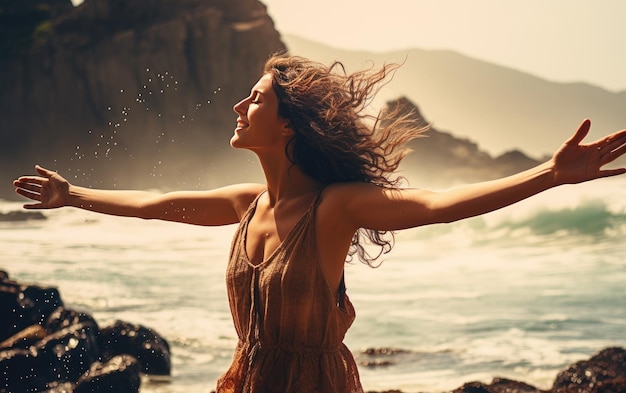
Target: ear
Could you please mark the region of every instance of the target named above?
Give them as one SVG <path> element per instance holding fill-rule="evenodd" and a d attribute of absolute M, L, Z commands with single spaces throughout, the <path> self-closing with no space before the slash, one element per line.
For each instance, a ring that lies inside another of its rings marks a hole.
<path fill-rule="evenodd" d="M 286 119 L 283 119 L 283 123 L 281 128 L 281 132 L 283 136 L 290 137 L 292 137 L 295 133 L 291 127 L 289 123 Z"/>

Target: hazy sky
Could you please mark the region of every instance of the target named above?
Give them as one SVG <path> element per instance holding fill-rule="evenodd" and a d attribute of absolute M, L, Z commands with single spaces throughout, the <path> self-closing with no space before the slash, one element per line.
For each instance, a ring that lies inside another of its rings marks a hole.
<path fill-rule="evenodd" d="M 362 49 L 377 51 L 413 48 L 430 49 L 449 49 L 483 60 L 525 71 L 544 78 L 561 82 L 584 81 L 615 91 L 626 90 L 626 1 L 620 0 L 428 0 L 260 0 L 266 4 L 278 30 L 284 34 L 293 34 L 344 49 Z"/>

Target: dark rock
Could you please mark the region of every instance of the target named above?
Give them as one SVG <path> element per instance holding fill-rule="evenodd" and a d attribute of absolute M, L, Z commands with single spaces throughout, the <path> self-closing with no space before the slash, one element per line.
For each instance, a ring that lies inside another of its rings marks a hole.
<path fill-rule="evenodd" d="M 494 378 L 491 384 L 487 384 L 480 382 L 470 382 L 455 390 L 453 393 L 547 393 L 547 392 L 522 382 L 501 378 Z"/>
<path fill-rule="evenodd" d="M 136 357 L 140 363 L 143 373 L 151 375 L 170 375 L 171 371 L 170 346 L 166 340 L 153 330 L 140 325 L 132 324 L 122 321 L 117 321 L 111 326 L 102 328 L 99 337 L 99 342 L 102 349 L 102 357 L 103 361 L 107 361 L 118 355 L 127 354 Z"/>
<path fill-rule="evenodd" d="M 539 389 L 531 385 L 522 382 L 511 380 L 504 378 L 494 378 L 489 386 L 494 393 L 544 393 L 545 391 Z"/>
<path fill-rule="evenodd" d="M 479 382 L 468 382 L 470 383 L 466 383 L 461 387 L 459 388 L 454 390 L 453 393 L 493 393 L 486 384 Z"/>
<path fill-rule="evenodd" d="M 128 355 L 123 355 L 114 357 L 105 364 L 98 362 L 94 363 L 86 374 L 80 377 L 73 392 L 74 393 L 116 393 L 120 392 L 127 393 L 139 392 L 141 381 L 140 375 L 141 369 L 141 365 L 137 359 Z"/>
<path fill-rule="evenodd" d="M 0 340 L 4 341 L 13 335 L 30 325 L 22 322 L 21 318 L 20 307 L 18 301 L 18 294 L 20 293 L 21 289 L 19 284 L 13 281 L 7 280 L 0 281 L 0 306 L 0 322 Z"/>
<path fill-rule="evenodd" d="M 26 349 L 36 342 L 44 338 L 48 334 L 46 330 L 40 325 L 32 325 L 24 329 L 5 340 L 0 343 L 0 349 L 7 348 L 13 348 L 11 349 L 19 348 Z"/>
<path fill-rule="evenodd" d="M 588 360 L 580 361 L 558 374 L 552 388 L 552 393 L 568 393 L 572 392 L 583 393 L 622 393 L 626 392 L 626 349 L 613 347 L 604 349 L 592 357 Z"/>
<path fill-rule="evenodd" d="M 34 324 L 42 324 L 55 309 L 63 305 L 63 303 L 57 288 L 32 285 L 21 285 L 16 282 L 8 280 L 4 280 L 0 282 L 0 303 L 2 306 L 0 309 L 0 320 L 3 321 L 0 325 L 0 340 L 5 340 L 20 331 Z"/>
<path fill-rule="evenodd" d="M 47 389 L 42 393 L 73 393 L 74 391 L 75 384 L 72 382 L 60 382 L 54 381 L 47 384 Z"/>
<path fill-rule="evenodd" d="M 70 326 L 80 324 L 93 326 L 97 331 L 98 327 L 98 324 L 92 316 L 86 313 L 62 307 L 58 307 L 47 319 L 44 326 L 50 332 L 55 332 L 70 327 Z"/>
<path fill-rule="evenodd" d="M 18 296 L 18 301 L 20 306 L 24 311 L 24 315 L 30 315 L 30 322 L 33 323 L 43 324 L 47 320 L 51 313 L 64 304 L 56 287 L 47 287 L 35 285 L 30 285 L 23 288 L 21 292 Z"/>
<path fill-rule="evenodd" d="M 77 381 L 79 377 L 89 370 L 92 363 L 98 361 L 98 356 L 100 352 L 97 341 L 97 330 L 90 324 L 77 324 L 51 334 L 33 346 L 37 351 L 39 357 L 44 365 L 40 372 L 47 373 L 48 377 L 47 381 Z"/>
<path fill-rule="evenodd" d="M 29 392 L 38 392 L 46 388 L 47 376 L 45 372 L 45 365 L 42 360 L 38 355 L 36 350 L 16 349 L 0 350 L 0 393 Z"/>

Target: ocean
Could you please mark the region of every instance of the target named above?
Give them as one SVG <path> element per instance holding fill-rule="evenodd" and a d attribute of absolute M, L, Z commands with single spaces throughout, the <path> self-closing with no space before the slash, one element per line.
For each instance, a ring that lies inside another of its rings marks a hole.
<path fill-rule="evenodd" d="M 396 245 L 375 270 L 356 261 L 346 265 L 347 291 L 357 310 L 357 318 L 345 340 L 360 365 L 361 379 L 366 390 L 401 389 L 407 392 L 447 392 L 469 381 L 490 382 L 493 377 L 504 377 L 523 381 L 543 389 L 549 388 L 559 371 L 609 346 L 626 346 L 626 242 L 626 179 L 619 178 L 554 189 L 497 212 L 463 221 L 408 230 L 396 233 Z M 210 392 L 229 364 L 236 341 L 226 297 L 224 278 L 226 262 L 234 226 L 209 228 L 154 221 L 104 216 L 71 208 L 43 211 L 47 219 L 0 223 L 1 266 L 14 280 L 58 287 L 66 306 L 92 313 L 102 327 L 118 319 L 150 327 L 167 339 L 172 347 L 173 371 L 171 379 L 143 379 L 142 393 Z M 0 200 L 0 213 L 21 209 L 21 203 Z"/>

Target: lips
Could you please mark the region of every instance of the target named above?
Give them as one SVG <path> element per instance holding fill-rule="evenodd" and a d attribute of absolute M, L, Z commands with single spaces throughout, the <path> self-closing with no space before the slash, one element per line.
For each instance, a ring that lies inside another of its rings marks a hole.
<path fill-rule="evenodd" d="M 240 119 L 237 119 L 237 127 L 235 128 L 239 129 L 244 128 L 248 126 L 248 123 L 247 123 Z"/>

